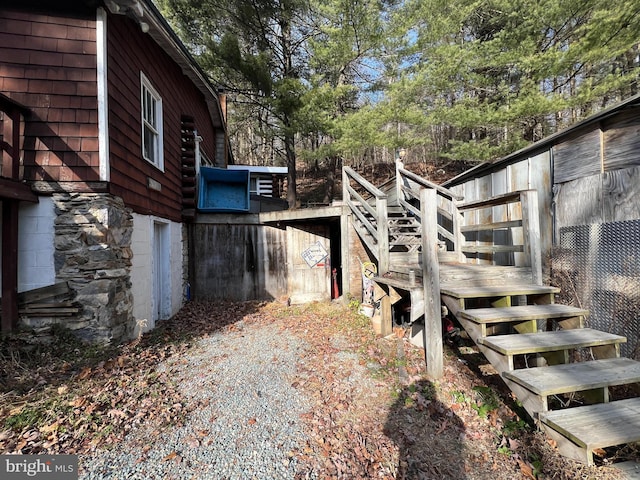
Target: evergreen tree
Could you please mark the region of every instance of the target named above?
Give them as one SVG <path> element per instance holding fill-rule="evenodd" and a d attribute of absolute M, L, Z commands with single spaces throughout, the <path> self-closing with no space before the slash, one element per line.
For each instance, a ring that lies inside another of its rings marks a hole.
<path fill-rule="evenodd" d="M 250 112 L 255 112 L 261 123 L 256 130 L 267 140 L 277 140 L 272 144 L 276 150 L 280 149 L 288 167 L 287 199 L 291 208 L 295 208 L 297 200 L 296 181 L 295 117 L 301 106 L 300 98 L 306 89 L 301 80 L 301 74 L 305 67 L 303 47 L 308 36 L 308 30 L 305 24 L 308 7 L 306 0 L 176 0 L 164 0 L 162 4 L 165 14 L 177 24 L 180 32 L 197 55 L 199 61 L 216 82 L 235 95 L 237 102 L 247 104 Z"/>

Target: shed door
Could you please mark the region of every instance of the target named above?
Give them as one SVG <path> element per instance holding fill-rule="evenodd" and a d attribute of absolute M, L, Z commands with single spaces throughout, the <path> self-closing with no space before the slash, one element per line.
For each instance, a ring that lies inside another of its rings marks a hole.
<path fill-rule="evenodd" d="M 314 301 L 329 301 L 331 297 L 330 284 L 331 280 L 330 247 L 330 230 L 328 225 L 297 225 L 287 227 L 288 261 L 288 292 L 293 303 L 302 303 Z"/>

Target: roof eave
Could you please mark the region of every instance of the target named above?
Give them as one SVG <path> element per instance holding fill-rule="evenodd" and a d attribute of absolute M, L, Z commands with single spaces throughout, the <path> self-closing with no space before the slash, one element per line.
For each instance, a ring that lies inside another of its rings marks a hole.
<path fill-rule="evenodd" d="M 636 94 L 630 98 L 606 108 L 597 113 L 586 118 L 565 129 L 548 136 L 532 144 L 495 161 L 482 163 L 442 183 L 443 186 L 448 187 L 455 185 L 467 179 L 479 176 L 479 174 L 490 171 L 499 166 L 511 163 L 515 160 L 524 156 L 531 156 L 551 147 L 556 144 L 559 139 L 570 135 L 581 129 L 605 119 L 628 107 L 640 105 L 640 94 Z"/>
<path fill-rule="evenodd" d="M 171 28 L 161 13 L 150 0 L 105 0 L 108 9 L 115 13 L 129 13 L 154 40 L 181 68 L 183 72 L 196 86 L 203 93 L 214 127 L 226 130 L 226 126 L 222 110 L 217 93 L 204 72 L 186 48 L 175 32 Z"/>

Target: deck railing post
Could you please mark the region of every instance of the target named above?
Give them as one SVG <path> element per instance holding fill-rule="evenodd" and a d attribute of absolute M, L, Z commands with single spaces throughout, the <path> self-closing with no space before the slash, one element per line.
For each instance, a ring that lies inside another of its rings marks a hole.
<path fill-rule="evenodd" d="M 402 189 L 403 181 L 404 183 L 403 177 L 400 171 L 404 166 L 400 159 L 396 159 L 395 162 L 396 185 L 396 189 L 397 201 L 398 205 L 401 205 L 402 200 L 404 200 L 404 194 Z"/>
<path fill-rule="evenodd" d="M 378 275 L 381 276 L 388 272 L 390 268 L 389 237 L 387 202 L 386 196 L 376 196 L 376 210 L 377 216 L 376 220 L 378 259 Z M 392 333 L 392 307 L 390 297 L 388 291 L 380 300 L 381 326 L 381 335 L 386 336 Z"/>
<path fill-rule="evenodd" d="M 533 284 L 543 285 L 540 231 L 538 198 L 537 191 L 533 190 L 527 190 L 520 193 L 520 197 L 522 213 L 522 222 L 525 263 L 531 267 Z"/>
<path fill-rule="evenodd" d="M 464 240 L 461 229 L 462 225 L 464 221 L 464 217 L 458 208 L 454 199 L 450 199 L 450 211 L 452 218 L 452 233 L 454 237 L 454 251 L 457 255 L 457 258 L 460 263 L 463 263 L 465 259 L 464 253 L 462 252 L 462 248 Z"/>
<path fill-rule="evenodd" d="M 388 222 L 387 199 L 386 197 L 376 197 L 376 225 L 377 237 L 378 259 L 378 275 L 382 275 L 388 272 L 390 267 L 389 244 L 389 227 Z"/>
<path fill-rule="evenodd" d="M 437 221 L 437 191 L 425 188 L 420 190 L 420 199 L 422 223 L 422 264 L 425 312 L 424 319 L 425 326 L 424 334 L 425 357 L 427 365 L 427 373 L 433 380 L 443 377 L 443 355 L 442 332 L 439 277 L 438 248 Z"/>
<path fill-rule="evenodd" d="M 349 177 L 347 173 L 345 168 L 343 166 L 342 173 L 342 179 L 343 201 L 346 206 L 348 204 L 349 196 L 348 186 L 349 184 Z"/>

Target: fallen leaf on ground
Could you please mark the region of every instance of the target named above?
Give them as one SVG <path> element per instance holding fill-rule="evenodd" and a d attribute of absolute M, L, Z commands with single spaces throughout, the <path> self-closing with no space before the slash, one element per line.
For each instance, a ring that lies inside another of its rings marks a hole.
<path fill-rule="evenodd" d="M 161 460 L 166 461 L 168 461 L 173 459 L 177 457 L 177 453 L 174 451 L 167 455 Z"/>

